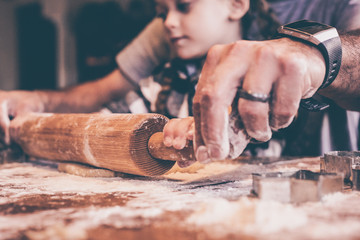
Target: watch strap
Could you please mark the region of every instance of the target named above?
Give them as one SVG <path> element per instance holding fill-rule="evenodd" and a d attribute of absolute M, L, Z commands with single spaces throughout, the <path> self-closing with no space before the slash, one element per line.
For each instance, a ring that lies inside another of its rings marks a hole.
<path fill-rule="evenodd" d="M 308 36 L 297 36 L 290 32 L 282 31 L 279 29 L 288 27 L 296 29 L 298 28 L 294 27 L 294 23 L 290 23 L 279 28 L 276 38 L 285 37 L 296 40 L 315 47 L 321 52 L 325 61 L 326 68 L 325 77 L 322 83 L 318 89 L 322 89 L 330 85 L 334 81 L 338 74 L 340 69 L 342 56 L 341 40 L 335 28 L 333 28 L 332 35 L 328 36 L 327 35 L 328 39 L 324 39 L 318 43 L 313 42 L 308 40 Z M 317 100 L 314 97 L 310 98 L 301 100 L 300 106 L 310 111 L 320 111 L 325 109 L 329 107 L 329 104 Z M 300 27 L 304 23 L 310 22 L 312 21 L 303 20 L 296 22 Z M 326 25 L 328 29 L 332 27 Z M 326 37 L 326 33 L 325 35 L 321 37 Z"/>
<path fill-rule="evenodd" d="M 318 89 L 322 89 L 330 85 L 335 79 L 339 72 L 341 64 L 342 54 L 341 44 L 341 41 L 339 37 L 338 37 L 336 38 L 329 39 L 323 42 L 318 45 L 319 49 L 321 50 L 325 60 L 326 66 L 326 72 L 324 80 L 322 84 Z"/>
<path fill-rule="evenodd" d="M 327 103 L 326 102 L 317 100 L 315 96 L 316 94 L 313 97 L 305 99 L 302 99 L 300 102 L 300 106 L 305 109 L 312 112 L 317 112 L 322 111 L 330 107 L 331 106 Z"/>

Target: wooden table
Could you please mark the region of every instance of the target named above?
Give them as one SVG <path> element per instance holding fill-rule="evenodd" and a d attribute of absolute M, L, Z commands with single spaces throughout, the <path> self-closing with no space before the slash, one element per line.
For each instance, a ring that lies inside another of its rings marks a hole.
<path fill-rule="evenodd" d="M 172 240 L 183 239 L 353 239 L 360 238 L 360 193 L 350 190 L 326 196 L 321 201 L 295 204 L 261 200 L 251 195 L 252 183 L 251 173 L 255 172 L 308 170 L 319 171 L 319 158 L 303 158 L 301 159 L 240 159 L 235 161 L 219 162 L 203 165 L 197 164 L 187 169 L 174 168 L 165 176 L 151 178 L 120 174 L 116 177 L 108 178 L 87 178 L 59 172 L 56 163 L 38 160 L 25 163 L 9 163 L 0 165 L 0 239 L 168 239 Z"/>

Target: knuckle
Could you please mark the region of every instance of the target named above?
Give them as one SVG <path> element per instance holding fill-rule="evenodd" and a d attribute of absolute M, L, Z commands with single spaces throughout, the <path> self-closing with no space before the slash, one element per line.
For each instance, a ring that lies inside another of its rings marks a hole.
<path fill-rule="evenodd" d="M 164 127 L 163 132 L 164 136 L 170 136 L 174 133 L 172 133 L 172 128 L 170 122 L 168 122 Z"/>
<path fill-rule="evenodd" d="M 246 118 L 251 120 L 255 119 L 262 114 L 261 111 L 258 111 L 257 108 L 253 107 L 249 104 L 242 104 L 240 109 L 241 115 L 246 116 Z"/>
<path fill-rule="evenodd" d="M 287 127 L 292 121 L 295 115 L 288 111 L 287 112 L 281 111 L 282 112 L 273 113 L 271 119 L 271 127 L 275 130 L 277 130 L 281 128 Z"/>
<path fill-rule="evenodd" d="M 222 99 L 218 90 L 217 92 L 213 86 L 208 86 L 202 89 L 201 90 L 201 94 L 200 103 L 203 104 L 207 104 L 215 102 L 218 100 Z"/>
<path fill-rule="evenodd" d="M 246 131 L 249 136 L 259 141 L 265 141 L 269 140 L 270 137 L 271 139 L 271 133 L 270 129 L 268 125 L 268 111 L 263 110 L 265 109 L 255 107 L 250 104 L 243 104 L 244 107 L 239 110 L 242 120 L 243 120 Z"/>
<path fill-rule="evenodd" d="M 277 119 L 281 121 L 281 120 L 285 120 L 285 119 L 287 120 L 291 118 L 292 118 L 293 114 L 293 111 L 288 107 L 285 107 L 281 108 L 274 110 L 273 114 L 276 118 Z"/>
<path fill-rule="evenodd" d="M 275 118 L 282 119 L 288 119 L 292 117 L 293 117 L 296 112 L 297 108 L 298 107 L 294 105 L 296 104 L 287 103 L 286 105 L 281 105 L 283 106 L 275 108 L 272 110 L 272 114 L 277 117 Z"/>
<path fill-rule="evenodd" d="M 241 41 L 239 41 L 237 42 L 231 43 L 229 46 L 229 52 L 232 53 L 236 53 L 240 51 L 242 51 L 242 49 L 245 49 L 243 48 L 247 46 Z"/>
<path fill-rule="evenodd" d="M 217 54 L 220 50 L 221 52 L 222 46 L 223 45 L 218 44 L 214 44 L 216 45 L 211 46 L 209 50 L 209 54 L 212 56 L 213 54 Z"/>
<path fill-rule="evenodd" d="M 305 75 L 306 67 L 306 62 L 296 54 L 288 54 L 290 55 L 281 56 L 280 60 L 280 64 L 282 68 L 284 74 L 287 75 L 293 74 L 294 75 L 303 76 Z"/>
<path fill-rule="evenodd" d="M 275 54 L 275 52 L 271 46 L 265 45 L 261 45 L 256 49 L 255 54 L 256 60 L 260 62 L 265 62 L 274 61 L 277 57 Z"/>
<path fill-rule="evenodd" d="M 243 41 L 239 41 L 232 43 L 228 45 L 228 49 L 227 54 L 230 56 L 234 56 L 238 58 L 238 57 L 243 55 L 244 51 L 246 51 L 251 48 L 249 48 L 251 44 L 249 42 Z"/>
<path fill-rule="evenodd" d="M 182 120 L 177 118 L 173 118 L 175 119 L 171 119 L 168 123 L 167 125 L 172 128 L 176 127 L 179 123 L 181 123 Z"/>
<path fill-rule="evenodd" d="M 206 62 L 211 64 L 212 63 L 218 59 L 222 51 L 223 47 L 220 45 L 213 45 L 208 51 L 206 59 Z"/>

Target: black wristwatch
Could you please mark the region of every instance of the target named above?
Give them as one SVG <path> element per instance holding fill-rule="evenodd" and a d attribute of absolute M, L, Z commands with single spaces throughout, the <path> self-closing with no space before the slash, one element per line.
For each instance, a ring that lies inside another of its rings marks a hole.
<path fill-rule="evenodd" d="M 325 60 L 326 66 L 326 72 L 325 77 L 322 84 L 319 89 L 325 88 L 333 82 L 337 75 L 340 69 L 342 57 L 342 50 L 341 41 L 338 33 L 336 28 L 323 24 L 312 21 L 304 20 L 293 22 L 294 23 L 287 24 L 278 28 L 278 37 L 286 37 L 297 40 L 316 47 L 320 50 Z M 307 109 L 313 111 L 318 111 L 328 107 L 328 104 L 318 102 L 312 98 L 308 99 L 303 99 L 301 105 Z"/>

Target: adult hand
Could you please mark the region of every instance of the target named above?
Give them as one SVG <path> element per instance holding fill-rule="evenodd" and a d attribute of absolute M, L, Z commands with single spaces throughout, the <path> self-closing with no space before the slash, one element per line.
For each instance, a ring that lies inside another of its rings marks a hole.
<path fill-rule="evenodd" d="M 8 145 L 9 145 L 11 141 L 10 136 L 10 120 L 24 114 L 31 112 L 44 112 L 44 106 L 38 93 L 37 92 L 17 91 L 12 91 L 8 92 L 4 91 L 0 91 L 0 141 Z M 12 132 L 17 130 L 20 126 L 21 121 L 16 121 L 20 124 L 12 124 L 11 129 Z"/>
<path fill-rule="evenodd" d="M 194 99 L 193 109 L 195 121 L 195 152 L 197 160 L 201 162 L 224 159 L 228 157 L 230 150 L 230 146 L 239 148 L 235 152 L 242 152 L 251 137 L 259 141 L 268 141 L 272 135 L 272 131 L 289 126 L 297 112 L 301 98 L 310 98 L 322 83 L 325 75 L 325 63 L 321 54 L 316 48 L 285 38 L 258 42 L 252 41 L 240 41 L 227 45 L 218 45 L 211 48 L 209 52 L 201 74 Z M 231 127 L 233 131 L 245 132 L 245 134 L 228 134 L 229 120 L 228 109 L 230 105 L 236 106 L 242 122 L 236 126 L 238 130 Z M 269 101 L 265 102 L 250 100 L 243 98 L 233 103 L 240 87 L 246 93 L 272 96 Z"/>

